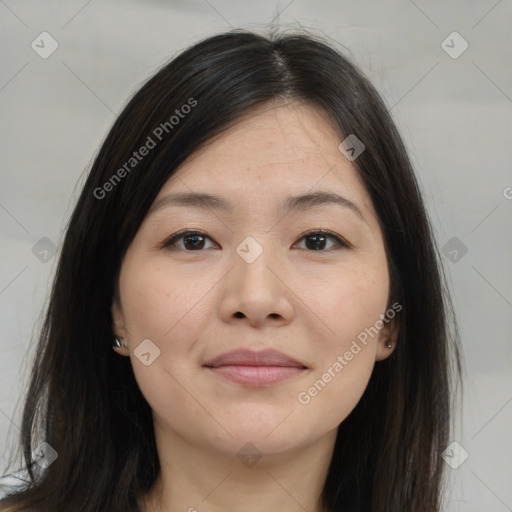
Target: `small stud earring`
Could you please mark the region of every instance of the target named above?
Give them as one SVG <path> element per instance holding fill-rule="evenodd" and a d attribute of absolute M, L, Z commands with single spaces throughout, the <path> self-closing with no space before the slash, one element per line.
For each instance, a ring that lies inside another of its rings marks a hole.
<path fill-rule="evenodd" d="M 392 348 L 392 344 L 390 340 L 388 340 L 390 339 L 386 340 L 386 347 L 388 348 Z"/>
<path fill-rule="evenodd" d="M 125 348 L 125 344 L 121 341 L 123 340 L 116 337 L 114 339 L 113 348 Z"/>

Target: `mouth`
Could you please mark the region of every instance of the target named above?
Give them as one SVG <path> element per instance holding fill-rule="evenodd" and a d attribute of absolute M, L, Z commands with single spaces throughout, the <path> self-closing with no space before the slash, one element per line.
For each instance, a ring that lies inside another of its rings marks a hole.
<path fill-rule="evenodd" d="M 271 349 L 256 352 L 249 350 L 244 349 L 228 352 L 206 362 L 203 366 L 217 375 L 242 385 L 249 387 L 260 387 L 275 384 L 300 375 L 307 371 L 308 367 L 299 361 L 281 352 Z"/>

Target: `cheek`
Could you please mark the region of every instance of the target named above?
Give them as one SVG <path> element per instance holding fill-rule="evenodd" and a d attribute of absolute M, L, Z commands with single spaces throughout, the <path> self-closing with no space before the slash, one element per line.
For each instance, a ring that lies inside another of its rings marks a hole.
<path fill-rule="evenodd" d="M 139 388 L 155 413 L 165 416 L 175 410 L 188 411 L 188 417 L 199 416 L 204 413 L 200 405 L 194 401 L 186 391 L 193 388 L 189 383 L 195 340 L 199 339 L 208 318 L 199 300 L 213 285 L 203 281 L 195 280 L 185 272 L 172 271 L 154 262 L 126 258 L 120 277 L 120 290 L 122 299 L 124 318 L 129 338 L 132 365 Z M 151 349 L 151 364 L 145 365 L 139 357 L 138 345 L 145 339 L 149 339 L 158 348 L 159 353 Z M 166 419 L 172 423 L 173 416 Z M 157 357 L 153 359 L 155 352 Z"/>
<path fill-rule="evenodd" d="M 202 304 L 198 304 L 198 299 L 204 295 L 211 285 L 194 278 L 181 270 L 164 270 L 161 265 L 141 262 L 139 264 L 135 261 L 128 261 L 121 275 L 120 287 L 125 321 L 129 333 L 134 343 L 139 339 L 150 338 L 163 349 L 167 339 L 176 339 L 178 333 L 186 325 L 189 329 L 191 321 L 196 326 Z"/>
<path fill-rule="evenodd" d="M 347 417 L 357 404 L 364 393 L 374 368 L 376 348 L 377 332 L 375 325 L 386 308 L 388 284 L 387 276 L 378 275 L 372 276 L 365 272 L 355 273 L 333 284 L 330 293 L 331 301 L 323 304 L 326 323 L 332 333 L 318 341 L 319 357 L 317 366 L 296 397 L 299 407 L 304 407 L 304 412 L 319 429 L 334 429 Z"/>
<path fill-rule="evenodd" d="M 321 340 L 319 363 L 309 383 L 311 387 L 303 390 L 306 395 L 301 403 L 311 401 L 312 409 L 319 408 L 319 415 L 330 419 L 333 425 L 343 420 L 357 403 L 364 392 L 370 378 L 375 362 L 376 344 L 380 325 L 379 320 L 386 309 L 389 283 L 386 266 L 379 265 L 372 267 L 353 269 L 330 284 L 328 291 L 317 304 L 321 309 L 325 323 L 329 328 L 329 334 Z"/>
<path fill-rule="evenodd" d="M 349 361 L 342 355 L 340 361 L 336 358 L 313 378 L 306 388 L 302 389 L 297 397 L 298 407 L 303 408 L 302 413 L 313 420 L 313 431 L 316 429 L 324 431 L 328 431 L 337 427 L 345 420 L 355 407 L 363 395 L 373 371 L 374 357 L 373 352 L 370 347 L 361 345 L 359 352 Z"/>
<path fill-rule="evenodd" d="M 348 345 L 361 334 L 374 327 L 376 322 L 385 311 L 387 303 L 389 284 L 387 266 L 378 265 L 373 267 L 359 268 L 353 268 L 342 274 L 330 286 L 330 292 L 325 295 L 330 297 L 327 314 L 333 334 L 330 338 L 338 348 Z M 370 331 L 375 335 L 375 329 Z M 376 336 L 369 336 L 372 340 Z"/>

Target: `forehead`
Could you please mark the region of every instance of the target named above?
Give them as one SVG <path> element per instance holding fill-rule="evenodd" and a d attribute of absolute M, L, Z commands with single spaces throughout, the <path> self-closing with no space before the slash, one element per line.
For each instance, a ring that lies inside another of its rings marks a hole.
<path fill-rule="evenodd" d="M 208 192 L 221 195 L 240 208 L 252 206 L 265 201 L 280 201 L 281 197 L 313 192 L 317 189 L 328 190 L 342 195 L 373 214 L 371 201 L 355 167 L 338 149 L 342 136 L 330 121 L 326 112 L 314 105 L 295 102 L 274 101 L 260 106 L 241 119 L 234 125 L 211 140 L 188 158 L 169 179 L 159 192 L 155 202 L 171 192 L 179 191 L 194 192 Z"/>

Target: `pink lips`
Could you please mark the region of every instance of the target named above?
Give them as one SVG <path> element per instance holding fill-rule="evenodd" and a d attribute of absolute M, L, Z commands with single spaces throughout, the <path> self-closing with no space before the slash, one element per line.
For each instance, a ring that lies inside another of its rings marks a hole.
<path fill-rule="evenodd" d="M 230 380 L 249 387 L 258 387 L 277 383 L 300 374 L 308 368 L 305 365 L 281 352 L 271 349 L 267 349 L 262 351 L 256 352 L 249 350 L 237 350 L 226 353 L 208 361 L 203 365 L 218 374 Z"/>

